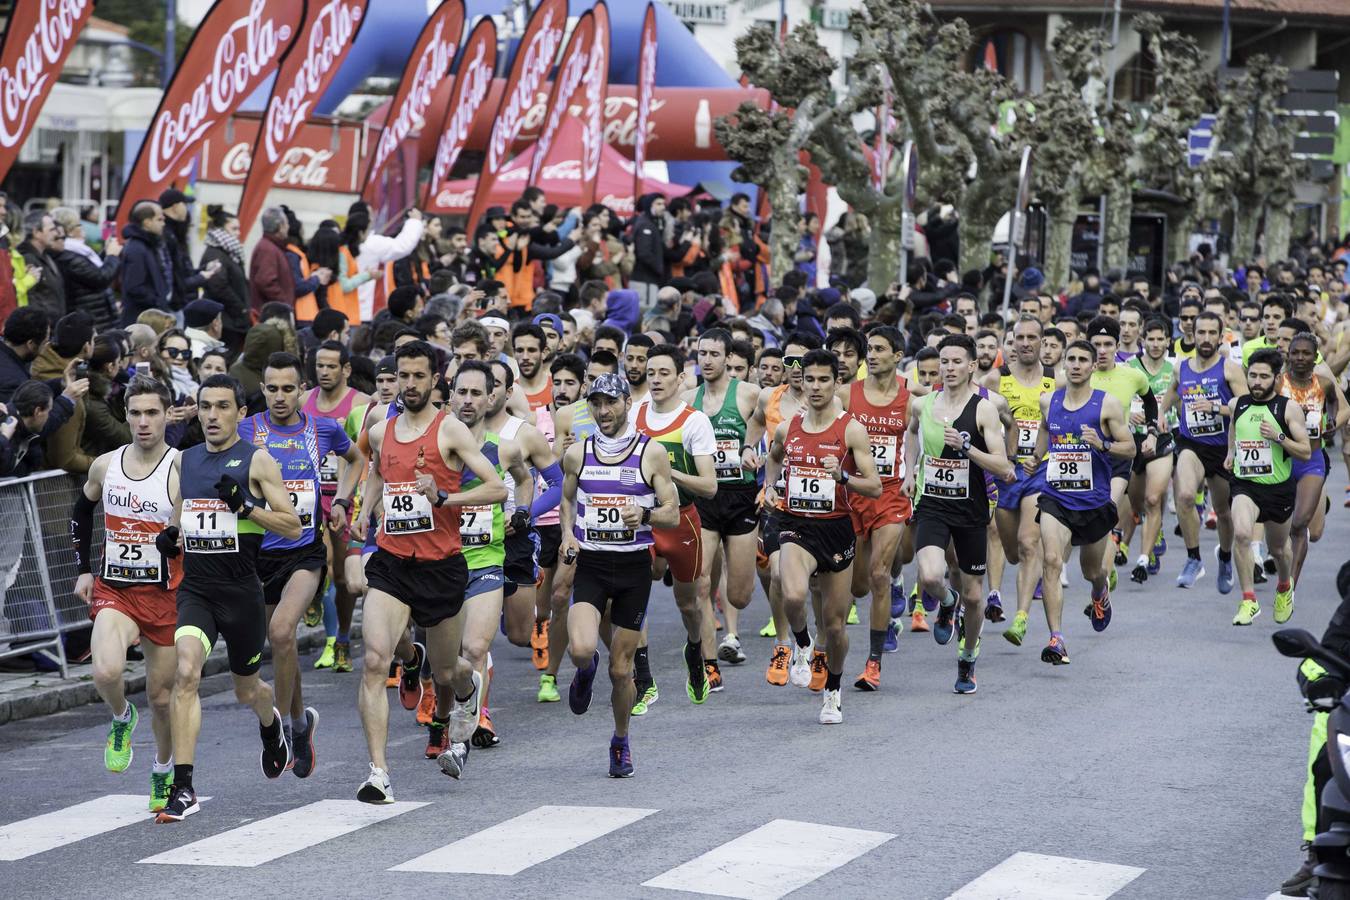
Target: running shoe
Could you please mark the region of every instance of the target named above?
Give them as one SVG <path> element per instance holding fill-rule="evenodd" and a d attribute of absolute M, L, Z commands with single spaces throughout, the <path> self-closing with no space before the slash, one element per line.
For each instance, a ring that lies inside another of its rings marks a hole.
<path fill-rule="evenodd" d="M 470 696 L 462 702 L 458 697 L 454 698 L 451 707 L 449 737 L 452 742 L 467 742 L 472 738 L 478 726 L 482 704 L 482 675 L 475 670 L 471 673 L 472 689 Z"/>
<path fill-rule="evenodd" d="M 1026 634 L 1028 622 L 1028 614 L 1024 611 L 1016 612 L 1010 625 L 1003 633 L 1004 638 L 1015 646 L 1021 646 Z"/>
<path fill-rule="evenodd" d="M 1264 584 L 1268 582 L 1268 577 L 1262 567 L 1258 564 L 1254 563 L 1253 579 L 1255 584 Z"/>
<path fill-rule="evenodd" d="M 307 608 L 303 620 L 305 625 L 312 628 L 318 626 L 322 621 L 323 612 L 322 605 L 322 599 L 316 596 Z"/>
<path fill-rule="evenodd" d="M 1244 598 L 1240 603 L 1238 610 L 1231 623 L 1236 626 L 1248 626 L 1252 624 L 1254 619 L 1260 615 L 1261 611 L 1259 604 L 1256 600 Z"/>
<path fill-rule="evenodd" d="M 149 812 L 159 812 L 165 808 L 170 798 L 172 790 L 172 769 L 161 773 L 151 770 L 151 790 L 149 802 Z"/>
<path fill-rule="evenodd" d="M 1276 561 L 1273 556 L 1266 555 L 1262 563 L 1264 570 L 1267 575 L 1275 575 L 1278 569 Z"/>
<path fill-rule="evenodd" d="M 593 655 L 591 662 L 585 667 L 576 669 L 569 690 L 569 707 L 574 714 L 581 715 L 587 711 L 591 702 L 593 690 L 593 682 L 598 670 L 599 654 L 597 649 Z"/>
<path fill-rule="evenodd" d="M 187 817 L 198 812 L 200 808 L 195 792 L 191 787 L 180 787 L 175 785 L 171 789 L 169 798 L 162 809 L 158 813 L 155 820 L 157 824 L 163 824 L 180 822 Z"/>
<path fill-rule="evenodd" d="M 1054 665 L 1068 665 L 1070 661 L 1065 643 L 1062 636 L 1056 634 L 1051 636 L 1047 646 L 1042 650 L 1041 657 L 1042 661 Z"/>
<path fill-rule="evenodd" d="M 274 724 L 277 733 L 275 742 L 269 743 L 267 726 L 259 725 L 263 747 L 260 756 L 260 764 L 263 774 L 270 779 L 277 779 L 293 762 L 290 748 L 287 742 L 279 712 L 273 708 Z"/>
<path fill-rule="evenodd" d="M 336 642 L 334 646 L 334 658 L 333 671 L 338 672 L 349 673 L 353 671 L 353 668 L 350 656 L 350 642 Z"/>
<path fill-rule="evenodd" d="M 398 688 L 402 676 L 403 670 L 401 663 L 397 661 L 390 662 L 386 683 L 386 688 Z"/>
<path fill-rule="evenodd" d="M 921 595 L 922 606 L 926 612 L 930 613 L 938 609 L 940 605 L 940 598 L 932 597 L 925 590 Z"/>
<path fill-rule="evenodd" d="M 766 682 L 778 686 L 787 685 L 789 678 L 789 666 L 792 655 L 792 651 L 788 644 L 775 643 L 772 655 L 766 671 Z M 809 671 L 807 676 L 809 680 Z"/>
<path fill-rule="evenodd" d="M 314 707 L 306 707 L 304 711 L 307 725 L 305 731 L 294 735 L 293 747 L 294 761 L 292 768 L 293 773 L 300 778 L 307 778 L 313 771 L 316 759 L 314 740 L 320 716 Z"/>
<path fill-rule="evenodd" d="M 1286 591 L 1277 591 L 1275 595 L 1273 615 L 1275 623 L 1282 624 L 1288 622 L 1292 615 L 1294 608 L 1294 591 L 1292 586 Z"/>
<path fill-rule="evenodd" d="M 1033 600 L 1043 600 L 1043 579 L 1038 579 L 1033 595 Z"/>
<path fill-rule="evenodd" d="M 628 778 L 634 774 L 634 769 L 629 741 L 626 736 L 622 738 L 613 736 L 609 749 L 609 776 L 613 778 Z"/>
<path fill-rule="evenodd" d="M 471 739 L 472 746 L 481 749 L 486 749 L 500 745 L 500 739 L 493 726 L 488 706 L 483 706 L 479 716 L 478 724 L 473 733 Z"/>
<path fill-rule="evenodd" d="M 430 724 L 435 711 L 436 701 L 434 682 L 430 679 L 422 679 L 420 682 L 422 690 L 421 699 L 417 707 L 416 720 L 419 725 L 426 726 Z"/>
<path fill-rule="evenodd" d="M 858 614 L 856 602 L 851 605 L 846 621 L 846 625 L 854 625 L 859 624 L 860 620 Z"/>
<path fill-rule="evenodd" d="M 1157 575 L 1160 571 L 1160 556 L 1155 552 L 1151 552 L 1148 557 L 1146 566 L 1146 570 L 1149 575 Z"/>
<path fill-rule="evenodd" d="M 537 694 L 537 702 L 544 703 L 560 702 L 560 696 L 557 687 L 557 681 L 556 676 L 543 673 L 539 679 L 539 686 Z"/>
<path fill-rule="evenodd" d="M 109 772 L 125 772 L 133 760 L 133 752 L 131 737 L 138 723 L 138 713 L 136 707 L 129 700 L 126 701 L 128 713 L 126 721 L 112 718 L 105 747 L 105 767 Z"/>
<path fill-rule="evenodd" d="M 1216 544 L 1215 555 L 1218 562 L 1218 571 L 1216 579 L 1216 585 L 1220 594 L 1226 595 L 1232 591 L 1234 584 L 1234 573 L 1233 560 L 1231 554 L 1227 562 L 1219 557 L 1219 548 Z"/>
<path fill-rule="evenodd" d="M 413 642 L 413 648 L 414 652 L 412 660 L 403 665 L 401 674 L 397 684 L 399 691 L 399 698 L 404 710 L 416 710 L 422 700 L 423 688 L 420 677 L 420 673 L 425 657 L 425 646 L 419 642 Z"/>
<path fill-rule="evenodd" d="M 549 620 L 545 619 L 534 623 L 530 638 L 530 644 L 532 652 L 532 662 L 536 670 L 543 670 L 548 667 L 549 659 L 549 653 L 548 632 Z"/>
<path fill-rule="evenodd" d="M 1217 514 L 1215 510 L 1212 509 L 1205 515 L 1204 526 L 1207 530 L 1217 530 Z"/>
<path fill-rule="evenodd" d="M 822 704 L 818 719 L 819 723 L 823 725 L 840 724 L 843 720 L 841 705 L 841 693 L 838 689 L 824 691 Z"/>
<path fill-rule="evenodd" d="M 927 616 L 921 606 L 916 606 L 911 616 L 910 628 L 910 632 L 921 633 L 930 631 L 930 627 L 927 621 Z"/>
<path fill-rule="evenodd" d="M 1311 842 L 1304 841 L 1301 845 L 1300 849 L 1304 856 L 1304 860 L 1298 870 L 1281 884 L 1280 893 L 1285 896 L 1306 897 L 1309 889 L 1315 881 L 1314 871 L 1318 864 Z"/>
<path fill-rule="evenodd" d="M 631 715 L 635 717 L 640 717 L 645 715 L 659 698 L 659 691 L 654 681 L 643 689 L 639 698 L 631 710 Z"/>
<path fill-rule="evenodd" d="M 1109 596 L 1110 592 L 1109 587 L 1107 591 L 1102 597 L 1093 597 L 1090 604 L 1089 616 L 1094 631 L 1099 632 L 1105 631 L 1111 622 L 1112 614 Z"/>
<path fill-rule="evenodd" d="M 1108 575 L 1108 590 L 1115 590 L 1118 585 L 1118 575 L 1116 567 L 1114 565 L 1109 568 Z"/>
<path fill-rule="evenodd" d="M 867 659 L 863 672 L 854 683 L 855 689 L 866 692 L 874 692 L 879 690 L 880 676 L 880 664 L 877 660 Z"/>
<path fill-rule="evenodd" d="M 947 591 L 948 602 L 939 605 L 937 616 L 932 633 L 938 644 L 945 645 L 949 643 L 953 634 L 957 603 L 957 598 L 954 590 L 949 587 Z"/>
<path fill-rule="evenodd" d="M 442 773 L 454 779 L 459 780 L 465 768 L 469 751 L 469 745 L 461 743 L 454 743 L 436 757 L 436 762 Z"/>
<path fill-rule="evenodd" d="M 1156 557 L 1161 558 L 1166 554 L 1167 548 L 1167 543 L 1161 529 L 1160 530 L 1152 552 Z"/>
<path fill-rule="evenodd" d="M 974 694 L 977 690 L 975 671 L 976 660 L 958 658 L 958 673 L 954 688 L 954 693 L 961 694 Z"/>
<path fill-rule="evenodd" d="M 709 685 L 699 646 L 686 641 L 683 653 L 687 671 L 686 693 L 692 703 L 700 705 L 706 701 Z"/>
<path fill-rule="evenodd" d="M 734 634 L 727 634 L 720 643 L 718 650 L 718 658 L 722 661 L 734 665 L 744 664 L 747 658 L 742 649 L 738 636 Z"/>
<path fill-rule="evenodd" d="M 901 618 L 906 612 L 906 596 L 902 574 L 893 581 L 891 589 L 891 614 L 892 618 L 897 619 Z"/>
<path fill-rule="evenodd" d="M 1006 617 L 1002 606 L 1001 593 L 996 589 L 989 592 L 986 599 L 984 613 L 986 619 L 991 622 L 998 623 L 1004 621 Z"/>
<path fill-rule="evenodd" d="M 776 627 L 773 618 L 771 617 L 763 628 L 760 629 L 759 636 L 769 638 L 775 638 L 777 635 Z"/>
<path fill-rule="evenodd" d="M 1113 561 L 1115 566 L 1123 566 L 1127 564 L 1128 560 L 1125 550 L 1122 546 L 1123 534 L 1120 529 L 1112 529 L 1110 533 L 1110 537 L 1115 549 L 1114 557 Z"/>
<path fill-rule="evenodd" d="M 373 804 L 390 804 L 394 802 L 389 778 L 387 772 L 370 763 L 370 777 L 358 788 L 357 799 L 362 802 Z"/>
<path fill-rule="evenodd" d="M 1204 576 L 1205 570 L 1202 563 L 1199 559 L 1188 557 L 1182 571 L 1177 579 L 1177 586 L 1186 589 L 1193 587 L 1200 578 Z"/>
<path fill-rule="evenodd" d="M 808 686 L 811 691 L 818 692 L 824 689 L 828 677 L 827 654 L 823 649 L 815 648 L 812 653 L 810 665 L 811 674 Z"/>
<path fill-rule="evenodd" d="M 723 680 L 718 665 L 714 662 L 708 662 L 704 664 L 709 692 L 721 692 L 724 687 Z"/>
<path fill-rule="evenodd" d="M 1143 584 L 1147 582 L 1149 573 L 1147 564 L 1136 564 L 1132 570 L 1130 577 L 1132 582 L 1138 584 Z"/>
<path fill-rule="evenodd" d="M 791 656 L 789 670 L 789 681 L 794 686 L 804 688 L 808 687 L 812 680 L 811 664 L 812 660 L 812 649 L 810 645 L 803 647 L 793 644 L 791 651 Z"/>
<path fill-rule="evenodd" d="M 425 759 L 435 759 L 449 748 L 450 744 L 448 737 L 448 719 L 442 721 L 434 718 L 428 727 L 428 742 L 424 752 Z"/>
<path fill-rule="evenodd" d="M 912 613 L 919 605 L 919 588 L 917 582 L 911 588 L 907 596 L 908 610 Z"/>
<path fill-rule="evenodd" d="M 312 668 L 319 669 L 328 669 L 334 667 L 335 657 L 335 638 L 330 637 L 325 640 L 324 649 L 314 663 Z"/>
<path fill-rule="evenodd" d="M 898 651 L 898 635 L 900 626 L 897 620 L 893 619 L 888 622 L 883 645 L 883 652 L 890 653 L 894 653 Z"/>

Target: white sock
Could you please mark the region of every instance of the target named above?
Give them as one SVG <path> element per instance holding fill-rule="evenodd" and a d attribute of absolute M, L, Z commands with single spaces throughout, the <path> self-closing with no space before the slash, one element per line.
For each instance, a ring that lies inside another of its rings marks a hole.
<path fill-rule="evenodd" d="M 1137 560 L 1137 565 L 1142 566 L 1146 566 L 1148 562 L 1148 557 L 1145 555 L 1140 555 Z"/>
<path fill-rule="evenodd" d="M 166 774 L 172 772 L 174 765 L 172 754 L 167 762 L 161 763 L 157 760 L 152 763 L 152 772 L 156 774 Z"/>
<path fill-rule="evenodd" d="M 113 718 L 117 721 L 125 723 L 131 721 L 132 707 L 129 700 L 124 700 L 125 705 L 123 713 L 119 715 L 114 715 Z"/>

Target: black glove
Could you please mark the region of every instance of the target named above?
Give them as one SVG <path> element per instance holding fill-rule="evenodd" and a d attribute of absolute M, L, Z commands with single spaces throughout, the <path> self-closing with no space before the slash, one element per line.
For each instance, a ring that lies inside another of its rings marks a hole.
<path fill-rule="evenodd" d="M 1346 683 L 1332 675 L 1325 675 L 1316 680 L 1308 682 L 1304 691 L 1309 707 L 1317 711 L 1328 711 L 1339 703 L 1346 690 Z"/>
<path fill-rule="evenodd" d="M 245 495 L 242 487 L 238 482 L 228 475 L 222 475 L 214 486 L 219 500 L 227 504 L 231 512 L 238 513 L 245 503 Z"/>
<path fill-rule="evenodd" d="M 179 526 L 168 525 L 156 536 L 155 545 L 162 556 L 169 559 L 177 558 L 181 552 L 178 542 L 180 534 Z"/>
<path fill-rule="evenodd" d="M 516 507 L 512 515 L 510 524 L 514 533 L 519 534 L 525 533 L 529 527 L 530 523 L 530 509 L 523 507 Z"/>

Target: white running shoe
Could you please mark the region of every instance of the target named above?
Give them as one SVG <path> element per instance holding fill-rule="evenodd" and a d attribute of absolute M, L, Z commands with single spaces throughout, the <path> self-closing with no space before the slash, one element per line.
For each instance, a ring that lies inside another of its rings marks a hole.
<path fill-rule="evenodd" d="M 441 753 L 437 758 L 437 763 L 442 772 L 453 779 L 458 780 L 464 771 L 468 753 L 468 745 L 463 743 L 452 743 L 448 750 Z"/>
<path fill-rule="evenodd" d="M 737 665 L 745 662 L 747 657 L 743 651 L 738 637 L 733 634 L 727 634 L 720 643 L 717 655 L 720 660 L 729 664 Z"/>
<path fill-rule="evenodd" d="M 450 712 L 449 739 L 453 743 L 464 743 L 470 740 L 477 727 L 480 714 L 482 678 L 479 672 L 472 672 L 473 690 L 471 697 L 466 701 L 462 702 L 455 698 Z"/>
<path fill-rule="evenodd" d="M 812 644 L 802 648 L 794 643 L 792 647 L 789 671 L 789 682 L 794 686 L 805 688 L 810 686 L 811 672 L 810 664 L 813 648 Z"/>
<path fill-rule="evenodd" d="M 822 705 L 819 715 L 819 723 L 825 725 L 842 723 L 843 719 L 841 705 L 841 697 L 840 690 L 824 690 Z"/>
<path fill-rule="evenodd" d="M 394 802 L 391 789 L 390 780 L 386 772 L 370 763 L 370 775 L 358 790 L 357 797 L 358 801 L 374 804 L 389 804 Z"/>

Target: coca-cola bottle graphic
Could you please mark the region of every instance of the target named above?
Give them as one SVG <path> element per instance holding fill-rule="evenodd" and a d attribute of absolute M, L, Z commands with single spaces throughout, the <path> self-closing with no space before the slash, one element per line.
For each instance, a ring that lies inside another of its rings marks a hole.
<path fill-rule="evenodd" d="M 707 148 L 711 147 L 712 120 L 709 101 L 705 98 L 699 101 L 694 123 L 695 143 L 696 148 Z"/>

